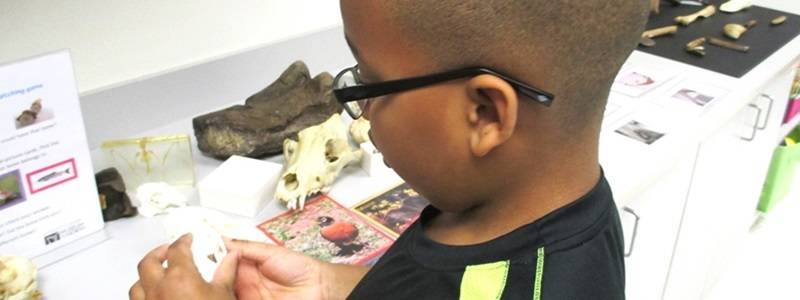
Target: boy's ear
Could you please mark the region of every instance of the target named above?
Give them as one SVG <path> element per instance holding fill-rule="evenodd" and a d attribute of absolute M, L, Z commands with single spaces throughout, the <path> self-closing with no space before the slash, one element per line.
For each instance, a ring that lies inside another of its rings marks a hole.
<path fill-rule="evenodd" d="M 508 82 L 492 75 L 478 75 L 467 82 L 468 95 L 471 101 L 468 107 L 468 118 L 470 126 L 470 145 L 472 153 L 479 157 L 484 156 L 494 149 L 507 141 L 513 134 L 516 126 L 518 113 L 518 97 L 516 91 Z"/>

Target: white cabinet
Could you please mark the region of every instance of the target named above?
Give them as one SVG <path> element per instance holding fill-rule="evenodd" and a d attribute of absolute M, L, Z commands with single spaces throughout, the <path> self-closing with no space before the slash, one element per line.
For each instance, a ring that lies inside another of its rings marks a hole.
<path fill-rule="evenodd" d="M 755 210 L 779 129 L 788 94 L 792 72 L 782 72 L 733 118 L 710 137 L 701 142 L 677 242 L 663 299 L 700 299 L 711 290 L 719 275 L 731 261 L 754 219 Z"/>
<path fill-rule="evenodd" d="M 626 293 L 627 299 L 660 299 L 662 295 L 666 281 L 684 207 L 685 200 L 689 191 L 691 177 L 695 161 L 696 149 L 682 155 L 678 164 L 655 184 L 641 195 L 634 201 L 621 208 L 620 214 L 625 238 L 626 266 Z"/>

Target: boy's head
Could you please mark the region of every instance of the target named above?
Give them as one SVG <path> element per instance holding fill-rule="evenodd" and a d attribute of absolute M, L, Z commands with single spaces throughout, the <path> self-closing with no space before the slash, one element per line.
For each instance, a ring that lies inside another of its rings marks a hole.
<path fill-rule="evenodd" d="M 480 75 L 440 83 L 379 97 L 369 102 L 363 114 L 371 120 L 371 138 L 392 168 L 442 210 L 461 211 L 480 202 L 527 183 L 531 176 L 560 176 L 559 169 L 596 168 L 597 141 L 606 100 L 615 75 L 638 41 L 647 16 L 647 0 L 506 0 L 368 1 L 342 0 L 341 4 L 346 38 L 359 64 L 361 79 L 365 84 L 419 76 L 473 66 L 490 67 L 527 84 L 555 95 L 553 104 L 547 107 L 517 93 L 508 82 L 491 75 Z M 594 166 L 576 165 L 594 159 Z"/>

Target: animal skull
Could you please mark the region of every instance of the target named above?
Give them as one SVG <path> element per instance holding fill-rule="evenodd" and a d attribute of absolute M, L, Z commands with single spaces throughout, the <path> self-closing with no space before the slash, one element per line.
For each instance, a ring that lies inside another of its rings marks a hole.
<path fill-rule="evenodd" d="M 362 117 L 353 121 L 350 126 L 350 133 L 357 144 L 359 144 L 370 141 L 370 137 L 369 137 L 368 133 L 371 127 L 369 121 Z"/>
<path fill-rule="evenodd" d="M 333 115 L 326 121 L 320 124 L 303 129 L 298 134 L 299 142 L 289 139 L 284 140 L 284 157 L 286 161 L 286 167 L 280 178 L 275 194 L 276 198 L 285 204 L 289 209 L 302 209 L 307 196 L 320 192 L 324 192 L 335 179 L 339 173 L 348 163 L 360 161 L 362 154 L 361 150 L 354 150 L 350 147 L 347 130 L 342 122 L 339 113 Z"/>
<path fill-rule="evenodd" d="M 0 299 L 17 299 L 21 300 L 36 299 L 41 299 L 42 294 L 38 291 L 37 282 L 37 271 L 32 262 L 25 258 L 13 256 L 0 256 Z"/>

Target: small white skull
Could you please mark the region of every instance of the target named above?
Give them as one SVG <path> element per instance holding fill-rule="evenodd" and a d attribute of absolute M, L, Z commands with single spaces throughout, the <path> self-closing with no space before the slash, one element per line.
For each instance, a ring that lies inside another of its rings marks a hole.
<path fill-rule="evenodd" d="M 286 168 L 281 176 L 274 196 L 291 209 L 303 209 L 306 197 L 319 192 L 325 192 L 340 172 L 347 164 L 360 161 L 362 154 L 361 149 L 353 150 L 349 144 L 348 133 L 341 119 L 339 114 L 334 114 L 326 121 L 320 124 L 303 129 L 298 134 L 299 142 L 289 139 L 284 140 L 284 157 L 286 161 Z"/>
<path fill-rule="evenodd" d="M 369 142 L 370 140 L 369 134 L 368 134 L 371 127 L 369 121 L 362 117 L 356 120 L 351 123 L 349 131 L 353 138 L 357 144 L 361 144 L 365 142 Z"/>

